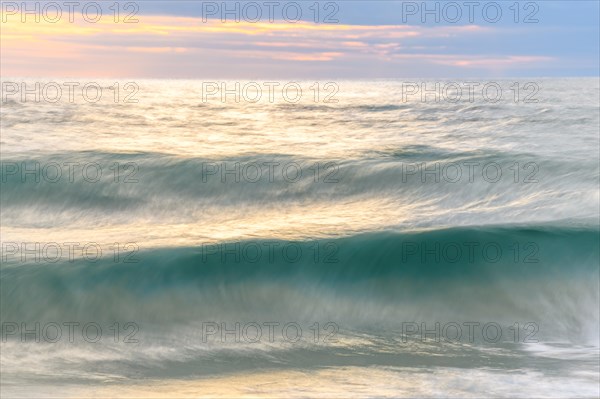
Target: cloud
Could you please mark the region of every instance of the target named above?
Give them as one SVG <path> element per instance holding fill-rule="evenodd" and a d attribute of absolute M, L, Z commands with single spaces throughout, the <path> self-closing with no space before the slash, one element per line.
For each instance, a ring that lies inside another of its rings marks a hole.
<path fill-rule="evenodd" d="M 478 54 L 474 55 L 452 52 L 444 43 L 502 33 L 499 29 L 477 26 L 436 26 L 317 24 L 309 22 L 285 23 L 222 22 L 218 20 L 203 22 L 201 18 L 139 15 L 139 22 L 132 24 L 114 23 L 111 18 L 105 18 L 95 24 L 79 21 L 72 23 L 62 19 L 59 23 L 21 23 L 16 16 L 2 24 L 2 36 L 0 40 L 2 56 L 2 76 L 140 77 L 211 77 L 236 78 L 280 75 L 286 71 L 295 76 L 322 72 L 329 75 L 365 77 L 365 65 L 369 65 L 372 71 L 385 74 L 397 72 L 400 64 L 405 75 L 421 72 L 425 69 L 442 71 L 468 69 L 490 70 L 496 72 L 526 65 L 533 66 L 549 61 L 552 57 L 507 54 L 493 55 Z M 309 70 L 305 66 L 315 64 Z"/>

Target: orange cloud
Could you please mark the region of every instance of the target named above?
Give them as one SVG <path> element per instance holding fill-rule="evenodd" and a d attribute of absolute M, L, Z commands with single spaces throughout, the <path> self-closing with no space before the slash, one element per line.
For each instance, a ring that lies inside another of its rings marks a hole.
<path fill-rule="evenodd" d="M 221 72 L 225 64 L 249 65 L 250 60 L 278 60 L 281 64 L 270 67 L 289 67 L 290 62 L 314 63 L 323 64 L 343 59 L 361 64 L 370 64 L 412 60 L 461 68 L 498 68 L 544 61 L 543 57 L 516 56 L 488 58 L 477 56 L 400 53 L 418 47 L 404 44 L 417 39 L 479 34 L 493 30 L 476 26 L 446 26 L 432 27 L 400 25 L 376 25 L 318 24 L 310 22 L 284 23 L 222 22 L 218 20 L 203 22 L 201 18 L 170 16 L 138 16 L 139 23 L 115 23 L 109 15 L 94 24 L 79 20 L 72 24 L 65 19 L 55 23 L 21 23 L 19 16 L 13 14 L 2 26 L 0 65 L 4 76 L 40 76 L 45 74 L 56 75 L 111 77 L 126 74 L 130 76 L 150 77 L 159 72 L 185 76 Z M 267 64 L 255 62 L 256 68 L 269 68 Z M 353 64 L 345 63 L 340 67 L 349 68 Z"/>

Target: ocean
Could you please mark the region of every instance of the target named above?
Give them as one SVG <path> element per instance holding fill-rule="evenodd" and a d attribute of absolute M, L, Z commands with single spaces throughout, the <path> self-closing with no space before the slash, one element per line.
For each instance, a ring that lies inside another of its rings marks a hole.
<path fill-rule="evenodd" d="M 600 195 L 600 90 L 598 78 L 479 80 L 473 91 L 465 90 L 473 81 L 347 80 L 314 82 L 210 82 L 194 80 L 75 80 L 3 78 L 1 121 L 2 188 L 1 193 L 2 262 L 0 278 L 1 378 L 3 397 L 473 397 L 598 397 L 600 393 Z"/>

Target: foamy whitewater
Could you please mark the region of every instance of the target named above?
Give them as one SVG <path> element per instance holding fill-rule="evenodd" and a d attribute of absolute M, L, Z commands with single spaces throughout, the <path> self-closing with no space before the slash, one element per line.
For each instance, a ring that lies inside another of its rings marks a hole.
<path fill-rule="evenodd" d="M 456 103 L 403 97 L 401 81 L 338 81 L 337 103 L 316 102 L 309 90 L 297 104 L 264 97 L 256 103 L 203 99 L 202 81 L 137 80 L 136 103 L 114 103 L 109 81 L 98 81 L 107 93 L 97 104 L 64 96 L 57 104 L 10 97 L 1 107 L 2 182 L 1 365 L 2 396 L 11 397 L 438 397 L 599 397 L 599 337 L 599 81 L 592 79 L 538 79 L 537 102 L 513 102 L 512 80 L 503 80 L 504 98 L 495 103 L 465 97 Z"/>

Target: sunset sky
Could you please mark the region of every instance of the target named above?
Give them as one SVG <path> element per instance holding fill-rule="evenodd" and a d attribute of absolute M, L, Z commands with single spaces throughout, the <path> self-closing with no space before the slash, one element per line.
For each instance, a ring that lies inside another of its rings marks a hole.
<path fill-rule="evenodd" d="M 247 2 L 239 2 L 240 23 L 231 16 L 222 22 L 222 2 L 160 1 L 144 1 L 120 3 L 119 22 L 114 21 L 113 1 L 102 2 L 103 17 L 94 23 L 82 18 L 82 6 L 74 7 L 73 22 L 69 22 L 68 7 L 58 0 L 63 15 L 53 23 L 57 13 L 50 5 L 37 23 L 33 14 L 23 14 L 22 2 L 2 2 L 1 39 L 1 76 L 6 77 L 217 78 L 325 78 L 490 77 L 597 76 L 599 72 L 599 6 L 597 1 L 555 1 L 521 2 L 518 18 L 514 15 L 513 1 L 501 2 L 502 17 L 494 24 L 485 18 L 480 7 L 473 10 L 473 22 L 469 21 L 466 7 L 461 6 L 462 16 L 454 24 L 444 19 L 440 9 L 440 22 L 435 22 L 435 15 L 427 15 L 423 24 L 421 11 L 407 8 L 406 2 L 382 1 L 344 1 L 319 3 L 319 16 L 315 16 L 314 1 L 297 2 L 302 12 L 301 19 L 293 23 L 286 20 L 282 10 L 286 2 L 280 2 L 272 9 L 273 19 L 269 20 L 269 10 L 263 1 L 257 1 L 263 15 L 257 22 L 250 21 L 256 11 L 249 9 L 245 15 L 241 9 Z M 36 2 L 40 10 L 52 2 Z M 124 23 L 123 18 L 133 12 L 130 23 Z M 445 14 L 452 19 L 455 10 L 447 9 Z M 295 18 L 296 9 L 291 8 L 287 15 Z M 25 6 L 34 11 L 36 4 L 30 2 Z M 91 20 L 95 15 L 92 8 L 87 15 Z M 236 2 L 227 2 L 233 10 Z M 428 2 L 432 10 L 435 2 Z"/>

